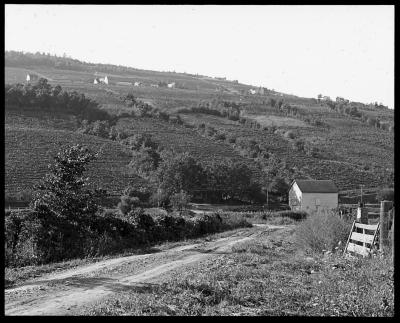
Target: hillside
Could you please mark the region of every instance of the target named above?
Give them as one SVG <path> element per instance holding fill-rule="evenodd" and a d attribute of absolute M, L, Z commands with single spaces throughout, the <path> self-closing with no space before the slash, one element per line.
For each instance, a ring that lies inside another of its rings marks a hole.
<path fill-rule="evenodd" d="M 174 148 L 179 151 L 189 151 L 200 160 L 223 157 L 246 161 L 259 174 L 261 168 L 273 163 L 277 159 L 286 172 L 287 180 L 297 176 L 319 179 L 333 179 L 340 189 L 359 188 L 359 184 L 374 187 L 392 184 L 394 174 L 394 140 L 393 131 L 368 124 L 366 118 L 378 118 L 381 123 L 394 124 L 393 110 L 350 102 L 349 106 L 359 113 L 365 113 L 365 118 L 349 115 L 341 106 L 312 99 L 276 93 L 265 88 L 265 95 L 250 95 L 245 92 L 253 86 L 202 76 L 178 73 L 145 71 L 126 67 L 90 64 L 64 58 L 38 60 L 41 56 L 24 59 L 11 59 L 12 55 L 6 53 L 5 83 L 25 82 L 26 74 L 33 72 L 48 79 L 51 85 L 59 84 L 65 89 L 77 91 L 97 101 L 102 108 L 116 115 L 129 109 L 123 104 L 123 97 L 130 93 L 139 99 L 173 115 L 179 114 L 185 124 L 177 125 L 150 118 L 120 118 L 116 126 L 132 135 L 136 133 L 149 133 L 163 146 Z M 6 189 L 16 190 L 30 185 L 43 174 L 50 157 L 61 144 L 75 142 L 87 142 L 95 148 L 105 144 L 108 150 L 97 173 L 97 180 L 114 191 L 120 192 L 129 180 L 126 176 L 129 155 L 118 142 L 76 133 L 76 126 L 70 118 L 57 115 L 51 118 L 47 115 L 35 116 L 23 110 L 17 113 L 8 111 L 6 106 Z M 235 102 L 240 105 L 240 118 L 250 120 L 246 123 L 204 113 L 180 113 L 181 109 L 197 106 L 201 102 Z M 232 137 L 255 141 L 264 153 L 264 157 L 245 155 L 237 143 L 229 142 L 228 137 Z M 217 140 L 213 137 L 199 132 L 198 127 L 203 124 L 226 136 L 227 140 Z M 313 157 L 294 147 L 299 140 L 319 151 Z M 109 75 L 110 85 L 93 85 L 94 75 Z M 154 87 L 149 86 L 161 82 L 176 82 L 181 88 Z M 142 86 L 137 87 L 118 84 L 118 82 L 143 82 Z M 294 138 L 287 138 L 287 132 L 292 132 Z M 278 110 L 275 103 L 280 101 L 281 105 Z"/>

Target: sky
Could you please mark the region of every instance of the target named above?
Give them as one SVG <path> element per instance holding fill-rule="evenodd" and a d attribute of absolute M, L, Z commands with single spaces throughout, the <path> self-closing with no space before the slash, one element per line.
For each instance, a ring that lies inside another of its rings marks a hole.
<path fill-rule="evenodd" d="M 394 6 L 363 6 L 351 5 L 341 6 L 251 5 L 247 6 L 223 5 L 120 5 L 116 6 L 98 5 L 5 5 L 5 49 L 29 52 L 44 52 L 59 55 L 66 53 L 70 57 L 89 62 L 121 65 L 150 70 L 183 72 L 221 77 L 256 86 L 262 86 L 281 92 L 306 97 L 315 97 L 319 94 L 328 95 L 333 99 L 337 96 L 364 103 L 377 102 L 394 108 Z"/>

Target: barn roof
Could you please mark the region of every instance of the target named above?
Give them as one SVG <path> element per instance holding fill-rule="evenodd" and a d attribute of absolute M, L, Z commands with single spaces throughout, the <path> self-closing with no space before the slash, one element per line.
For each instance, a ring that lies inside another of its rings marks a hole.
<path fill-rule="evenodd" d="M 294 180 L 291 186 L 296 182 L 298 186 L 303 193 L 338 193 L 338 189 L 332 180 Z"/>

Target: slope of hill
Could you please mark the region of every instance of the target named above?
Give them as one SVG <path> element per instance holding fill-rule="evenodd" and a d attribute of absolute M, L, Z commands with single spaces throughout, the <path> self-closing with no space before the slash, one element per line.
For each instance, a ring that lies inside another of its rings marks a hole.
<path fill-rule="evenodd" d="M 260 124 L 259 128 L 252 128 L 238 122 L 202 113 L 192 114 L 180 114 L 187 125 L 197 126 L 203 123 L 227 135 L 257 140 L 266 150 L 271 152 L 290 169 L 297 169 L 304 176 L 317 179 L 333 179 L 341 189 L 359 188 L 359 184 L 365 184 L 368 188 L 390 184 L 393 180 L 394 168 L 394 143 L 393 132 L 377 128 L 354 117 L 340 113 L 323 102 L 318 103 L 316 99 L 305 98 L 268 91 L 263 95 L 249 95 L 244 93 L 252 86 L 213 78 L 179 73 L 146 71 L 117 66 L 82 63 L 78 61 L 60 58 L 55 59 L 58 63 L 38 62 L 39 56 L 35 61 L 32 57 L 26 61 L 5 59 L 5 82 L 24 82 L 26 73 L 34 71 L 51 79 L 50 84 L 60 84 L 63 88 L 80 92 L 100 103 L 102 108 L 114 114 L 129 110 L 124 104 L 122 98 L 130 93 L 139 99 L 171 114 L 177 114 L 180 109 L 195 106 L 201 101 L 235 102 L 241 105 L 241 116 Z M 153 135 L 155 140 L 165 147 L 173 147 L 179 151 L 188 150 L 200 159 L 227 157 L 245 160 L 254 166 L 254 160 L 245 156 L 241 156 L 234 144 L 199 135 L 196 130 L 171 124 L 154 119 L 138 118 L 140 119 L 120 119 L 117 126 L 131 133 L 145 132 Z M 23 129 L 28 128 L 27 132 L 32 132 L 33 125 L 38 123 L 35 129 L 47 128 L 43 123 L 48 118 L 30 120 L 31 116 L 19 115 L 18 127 L 12 125 L 17 116 L 6 119 L 6 139 L 18 145 L 12 137 L 22 136 Z M 393 124 L 393 111 L 359 103 L 352 103 L 359 111 Z M 309 156 L 297 150 L 294 146 L 299 139 L 318 149 L 318 156 Z M 295 113 L 285 114 L 273 107 L 273 102 L 279 102 L 297 107 Z M 158 82 L 184 82 L 187 86 L 180 88 L 153 87 L 149 84 Z M 96 74 L 109 75 L 110 85 L 93 85 L 93 79 Z M 53 121 L 52 129 L 73 130 L 73 120 L 63 128 L 64 121 Z M 138 81 L 146 83 L 139 87 L 116 84 L 121 81 Z M 283 135 L 288 132 L 293 132 L 294 139 L 288 139 Z M 319 126 L 305 119 L 319 120 Z M 32 154 L 36 153 L 32 148 L 26 147 Z M 263 128 L 269 129 L 276 128 L 275 132 L 267 131 Z M 90 137 L 90 140 L 103 141 L 98 138 Z M 118 145 L 114 141 L 109 145 Z"/>
<path fill-rule="evenodd" d="M 88 170 L 88 176 L 93 179 L 95 185 L 103 188 L 114 194 L 118 194 L 131 183 L 139 180 L 137 176 L 131 174 L 127 166 L 130 160 L 130 154 L 128 150 L 117 142 L 75 132 L 76 125 L 70 117 L 57 115 L 52 117 L 50 113 L 33 113 L 26 110 L 10 111 L 6 109 L 5 122 L 5 193 L 14 194 L 23 190 L 31 190 L 35 184 L 38 184 L 48 170 L 47 166 L 61 149 L 74 144 L 81 144 L 87 146 L 95 151 L 101 151 L 100 158 L 91 165 Z"/>

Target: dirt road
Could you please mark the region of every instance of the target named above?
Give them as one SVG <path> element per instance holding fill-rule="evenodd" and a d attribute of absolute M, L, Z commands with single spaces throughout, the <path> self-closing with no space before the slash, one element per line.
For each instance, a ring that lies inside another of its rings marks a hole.
<path fill-rule="evenodd" d="M 280 226 L 260 225 L 252 228 L 238 231 L 227 237 L 211 241 L 204 240 L 200 243 L 175 247 L 162 252 L 124 257 L 106 260 L 57 273 L 44 275 L 23 285 L 5 290 L 5 315 L 71 315 L 83 306 L 138 284 L 143 283 L 156 283 L 160 277 L 175 269 L 179 269 L 209 257 L 218 257 L 218 254 L 229 252 L 233 245 L 250 239 L 269 230 L 278 230 L 284 228 Z"/>

